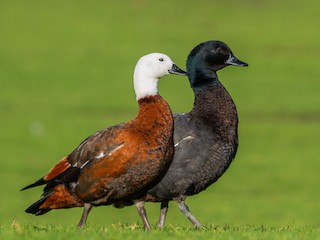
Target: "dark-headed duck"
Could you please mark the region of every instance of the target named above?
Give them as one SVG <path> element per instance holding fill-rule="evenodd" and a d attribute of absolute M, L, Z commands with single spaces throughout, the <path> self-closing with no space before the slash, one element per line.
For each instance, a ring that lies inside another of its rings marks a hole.
<path fill-rule="evenodd" d="M 192 223 L 195 227 L 199 228 L 201 224 L 191 213 L 185 203 L 185 199 L 189 196 L 196 194 L 204 190 L 216 181 L 223 175 L 236 155 L 238 144 L 238 117 L 236 107 L 231 97 L 218 78 L 217 71 L 229 65 L 240 66 L 249 66 L 235 57 L 231 50 L 225 43 L 218 41 L 208 41 L 200 44 L 193 49 L 190 53 L 187 60 L 187 70 L 189 74 L 189 81 L 195 95 L 195 99 L 193 109 L 188 113 L 174 114 L 174 137 L 175 151 L 172 163 L 168 171 L 162 180 L 148 192 L 145 201 L 161 202 L 160 218 L 157 226 L 161 228 L 164 226 L 169 201 L 173 200 L 178 203 L 179 208 Z"/>

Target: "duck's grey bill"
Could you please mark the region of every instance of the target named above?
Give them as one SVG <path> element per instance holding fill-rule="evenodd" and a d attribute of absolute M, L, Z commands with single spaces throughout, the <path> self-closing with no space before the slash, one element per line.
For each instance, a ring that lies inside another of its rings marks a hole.
<path fill-rule="evenodd" d="M 227 64 L 237 66 L 243 67 L 248 66 L 248 64 L 239 60 L 234 56 L 230 56 L 228 60 L 226 62 Z"/>
<path fill-rule="evenodd" d="M 174 74 L 181 75 L 185 76 L 189 74 L 185 71 L 179 68 L 177 65 L 173 64 L 172 68 L 169 70 L 168 69 L 169 73 Z"/>

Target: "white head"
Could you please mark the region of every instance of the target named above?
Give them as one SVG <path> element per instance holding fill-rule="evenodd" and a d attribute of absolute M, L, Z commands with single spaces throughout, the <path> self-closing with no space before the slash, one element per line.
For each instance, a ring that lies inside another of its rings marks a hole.
<path fill-rule="evenodd" d="M 171 59 L 167 55 L 160 53 L 151 53 L 140 58 L 136 65 L 134 72 L 134 87 L 136 95 L 136 99 L 138 100 L 144 97 L 149 96 L 156 95 L 158 92 L 157 84 L 158 86 L 158 80 L 162 77 L 170 74 L 170 73 L 182 75 L 187 75 L 187 73 L 176 66 Z"/>

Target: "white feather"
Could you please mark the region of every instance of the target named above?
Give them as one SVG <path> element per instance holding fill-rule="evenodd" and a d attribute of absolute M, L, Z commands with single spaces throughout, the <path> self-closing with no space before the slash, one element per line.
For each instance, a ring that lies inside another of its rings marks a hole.
<path fill-rule="evenodd" d="M 188 136 L 184 138 L 173 146 L 176 147 L 182 142 L 188 140 L 194 139 L 194 137 L 192 136 Z"/>
<path fill-rule="evenodd" d="M 140 58 L 136 65 L 134 72 L 134 87 L 136 95 L 136 99 L 138 100 L 144 97 L 156 95 L 158 92 L 158 82 L 160 78 L 166 75 L 169 75 L 169 70 L 172 68 L 173 64 L 172 60 L 166 55 L 161 53 L 151 53 Z"/>

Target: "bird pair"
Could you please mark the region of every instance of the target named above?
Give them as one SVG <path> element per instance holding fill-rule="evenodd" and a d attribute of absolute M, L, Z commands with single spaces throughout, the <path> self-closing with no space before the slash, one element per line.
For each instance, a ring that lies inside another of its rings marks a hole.
<path fill-rule="evenodd" d="M 173 200 L 178 203 L 179 208 L 197 229 L 202 225 L 191 213 L 185 203 L 186 197 L 196 194 L 204 190 L 218 179 L 227 169 L 234 158 L 238 147 L 238 119 L 236 107 L 232 99 L 219 80 L 216 72 L 228 65 L 243 66 L 249 65 L 238 60 L 227 45 L 219 41 L 208 41 L 200 44 L 191 51 L 187 60 L 187 73 L 177 67 L 166 54 L 154 53 L 141 57 L 134 70 L 134 88 L 139 108 L 137 117 L 131 121 L 100 130 L 86 139 L 72 152 L 57 163 L 44 177 L 22 190 L 41 185 L 46 185 L 41 198 L 29 207 L 25 212 L 37 215 L 41 215 L 53 209 L 80 207 L 84 208 L 78 227 L 85 226 L 88 215 L 93 206 L 110 205 L 117 207 L 123 207 L 135 204 L 145 229 L 150 229 L 144 205 L 145 201 L 154 202 L 161 202 L 160 218 L 158 224 L 159 229 L 164 227 L 169 201 Z M 169 74 L 187 75 L 195 95 L 194 108 L 188 113 L 176 114 L 172 115 L 169 105 L 158 93 L 157 85 L 160 78 Z"/>

